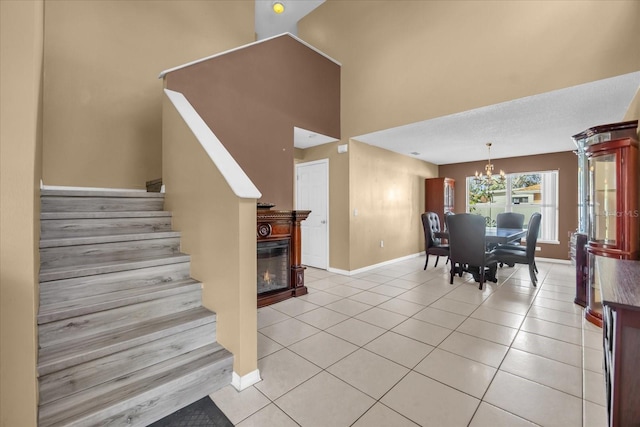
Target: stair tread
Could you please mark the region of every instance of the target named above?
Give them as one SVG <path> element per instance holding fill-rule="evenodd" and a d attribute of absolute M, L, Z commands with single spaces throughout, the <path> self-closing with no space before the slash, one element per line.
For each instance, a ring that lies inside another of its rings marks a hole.
<path fill-rule="evenodd" d="M 82 363 L 57 371 L 39 377 L 40 404 L 45 404 L 82 391 L 106 382 L 173 358 L 181 354 L 209 345 L 223 346 L 216 342 L 216 323 L 214 322 L 183 330 L 178 333 L 164 337 L 102 357 Z"/>
<path fill-rule="evenodd" d="M 40 288 L 40 305 L 56 304 L 71 299 L 88 297 L 102 293 L 108 293 L 121 290 L 138 288 L 153 287 L 161 284 L 190 279 L 189 269 L 190 265 L 188 257 L 180 262 L 175 263 L 163 262 L 158 265 L 123 271 L 42 282 Z"/>
<path fill-rule="evenodd" d="M 75 422 L 79 424 L 92 424 L 92 419 L 96 417 L 96 413 L 100 414 L 100 419 L 106 421 L 112 417 L 116 417 L 132 406 L 143 405 L 155 396 L 170 394 L 190 384 L 182 379 L 189 377 L 196 381 L 206 369 L 215 366 L 219 369 L 226 369 L 226 375 L 231 376 L 231 367 L 233 356 L 225 349 L 215 344 L 211 344 L 138 371 L 112 380 L 75 394 L 40 406 L 39 423 L 41 427 L 60 425 Z"/>
<path fill-rule="evenodd" d="M 169 296 L 178 293 L 185 292 L 191 289 L 199 289 L 201 285 L 199 281 L 190 278 L 187 279 L 163 283 L 153 286 L 119 290 L 111 292 L 96 294 L 92 296 L 67 300 L 49 304 L 41 304 L 38 316 L 38 323 L 40 324 L 95 312 L 119 307 L 124 305 L 137 303 Z"/>
<path fill-rule="evenodd" d="M 41 212 L 41 220 L 56 220 L 79 219 L 100 219 L 123 218 L 134 218 L 157 217 L 171 217 L 172 213 L 169 211 L 88 211 L 84 212 Z"/>
<path fill-rule="evenodd" d="M 85 236 L 58 238 L 42 239 L 40 241 L 40 249 L 67 246 L 73 246 L 104 243 L 111 243 L 133 241 L 155 239 L 180 237 L 180 232 L 172 231 L 154 231 L 149 232 L 126 234 L 115 234 L 92 236 Z"/>
<path fill-rule="evenodd" d="M 64 190 L 42 189 L 41 194 L 42 197 L 96 197 L 119 198 L 164 198 L 164 193 L 140 191 L 141 190 L 70 190 Z"/>
<path fill-rule="evenodd" d="M 191 256 L 181 253 L 137 259 L 136 261 L 124 260 L 118 260 L 99 263 L 87 264 L 80 266 L 70 266 L 47 268 L 41 268 L 40 273 L 40 282 L 44 282 L 63 279 L 115 272 L 142 268 L 166 264 L 171 264 L 189 261 Z"/>
<path fill-rule="evenodd" d="M 199 307 L 174 314 L 142 322 L 135 326 L 128 326 L 90 337 L 85 337 L 75 341 L 67 341 L 40 349 L 37 369 L 40 376 L 81 363 L 111 354 L 121 350 L 146 343 L 177 332 L 187 327 L 191 328 L 202 324 L 214 322 L 217 318 L 215 313 L 203 307 Z"/>

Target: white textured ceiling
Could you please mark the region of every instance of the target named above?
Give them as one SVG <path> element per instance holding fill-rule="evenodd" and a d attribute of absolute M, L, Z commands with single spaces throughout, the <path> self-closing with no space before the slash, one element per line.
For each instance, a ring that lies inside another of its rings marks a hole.
<path fill-rule="evenodd" d="M 303 149 L 336 141 L 338 140 L 332 137 L 326 136 L 315 132 L 300 128 L 294 126 L 294 147 Z"/>
<path fill-rule="evenodd" d="M 362 142 L 439 165 L 487 159 L 487 142 L 492 142 L 491 158 L 503 158 L 575 150 L 571 136 L 593 126 L 622 121 L 633 98 L 640 87 L 640 71 L 616 77 L 467 111 L 362 135 L 351 137 Z"/>

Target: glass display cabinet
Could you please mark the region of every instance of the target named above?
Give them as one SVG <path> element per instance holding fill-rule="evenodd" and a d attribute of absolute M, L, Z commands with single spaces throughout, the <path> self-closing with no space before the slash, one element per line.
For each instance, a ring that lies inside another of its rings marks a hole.
<path fill-rule="evenodd" d="M 586 318 L 597 326 L 602 326 L 602 308 L 600 292 L 600 285 L 593 274 L 595 257 L 599 256 L 620 259 L 638 259 L 640 246 L 638 198 L 638 143 L 637 130 L 638 120 L 593 127 L 573 137 L 580 146 L 578 152 L 583 162 L 578 165 L 584 169 L 579 178 L 579 231 L 587 234 L 586 254 L 587 254 Z M 582 199 L 584 207 L 580 205 Z"/>
<path fill-rule="evenodd" d="M 572 264 L 576 269 L 576 294 L 574 302 L 583 307 L 587 306 L 588 267 L 586 250 L 587 238 L 587 220 L 588 216 L 587 205 L 587 184 L 589 176 L 588 173 L 588 160 L 585 152 L 587 136 L 586 132 L 573 136 L 574 142 L 577 148 L 575 152 L 578 157 L 577 203 L 578 221 L 576 232 L 571 233 L 569 243 L 569 256 Z"/>

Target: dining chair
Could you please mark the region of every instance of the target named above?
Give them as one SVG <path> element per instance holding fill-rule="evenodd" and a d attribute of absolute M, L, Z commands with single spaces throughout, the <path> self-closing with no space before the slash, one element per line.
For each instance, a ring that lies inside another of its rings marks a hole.
<path fill-rule="evenodd" d="M 524 223 L 525 215 L 520 213 L 510 212 L 501 212 L 496 217 L 496 228 L 504 228 L 523 229 Z"/>
<path fill-rule="evenodd" d="M 510 212 L 501 212 L 496 217 L 496 228 L 506 228 L 521 229 L 524 227 L 524 223 L 525 215 L 520 213 Z M 520 245 L 520 239 L 506 243 L 512 245 Z M 508 263 L 509 267 L 513 267 L 515 265 L 512 263 Z M 499 244 L 489 248 L 493 249 L 498 246 L 502 246 Z M 500 267 L 503 267 L 504 263 L 500 263 Z"/>
<path fill-rule="evenodd" d="M 430 253 L 437 256 L 435 266 L 436 268 L 440 256 L 449 256 L 449 244 L 443 244 L 441 239 L 433 234 L 441 231 L 440 221 L 436 212 L 426 212 L 421 215 L 425 239 L 425 246 L 426 258 L 424 270 L 426 270 Z"/>
<path fill-rule="evenodd" d="M 495 275 L 497 267 L 494 255 L 486 251 L 485 235 L 486 231 L 486 222 L 484 217 L 474 214 L 465 213 L 453 215 L 448 217 L 450 257 L 451 264 L 450 279 L 450 284 L 453 284 L 453 280 L 456 273 L 468 272 L 473 274 L 475 280 L 479 282 L 479 289 L 482 289 L 485 280 L 497 282 Z"/>
<path fill-rule="evenodd" d="M 496 228 L 504 228 L 521 229 L 524 227 L 524 223 L 525 215 L 520 213 L 510 212 L 501 212 L 496 217 Z M 513 241 L 508 243 L 513 244 Z"/>
<path fill-rule="evenodd" d="M 455 215 L 455 213 L 451 211 L 448 211 L 444 213 L 444 228 L 446 232 L 448 229 L 448 217 L 452 215 Z"/>
<path fill-rule="evenodd" d="M 541 214 L 535 211 L 530 218 L 527 229 L 526 242 L 526 246 L 506 245 L 500 245 L 491 251 L 497 261 L 501 263 L 510 264 L 528 264 L 531 281 L 535 287 L 537 284 L 537 267 L 535 261 L 535 253 L 538 235 L 540 230 Z"/>

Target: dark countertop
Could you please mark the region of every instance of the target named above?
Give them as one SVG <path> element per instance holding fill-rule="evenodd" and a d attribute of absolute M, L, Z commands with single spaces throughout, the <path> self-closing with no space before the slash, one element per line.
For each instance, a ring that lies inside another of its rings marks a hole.
<path fill-rule="evenodd" d="M 615 306 L 622 306 L 640 311 L 640 261 L 634 260 L 621 260 L 599 256 L 595 256 L 595 270 L 601 290 L 601 298 L 603 304 Z"/>

